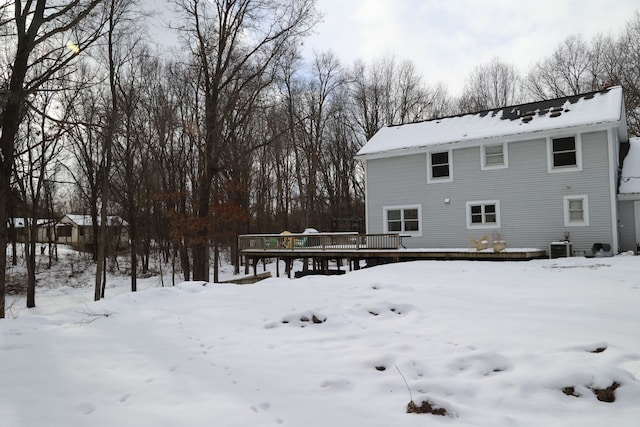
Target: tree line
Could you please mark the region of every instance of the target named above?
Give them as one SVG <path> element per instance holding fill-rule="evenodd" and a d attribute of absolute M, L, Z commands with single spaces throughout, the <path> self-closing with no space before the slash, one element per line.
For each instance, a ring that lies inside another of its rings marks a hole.
<path fill-rule="evenodd" d="M 513 66 L 497 58 L 471 71 L 460 96 L 451 96 L 443 83 L 429 84 L 412 62 L 388 56 L 366 63 L 343 64 L 332 51 L 316 53 L 310 61 L 302 59 L 301 44 L 320 19 L 313 0 L 172 0 L 180 18 L 175 30 L 181 47 L 169 53 L 156 49 L 145 34 L 146 14 L 135 0 L 13 0 L 0 7 L 0 224 L 6 224 L 9 217 L 47 218 L 71 211 L 92 217 L 93 255 L 96 267 L 95 300 L 104 297 L 107 257 L 107 214 L 118 214 L 128 222 L 131 289 L 136 291 L 138 270 L 147 271 L 152 250 L 184 280 L 217 280 L 222 248 L 231 248 L 231 261 L 238 267 L 237 235 L 254 232 L 266 233 L 306 229 L 364 231 L 363 168 L 353 156 L 381 127 L 601 89 L 605 83 L 623 85 L 630 132 L 639 135 L 640 75 L 640 13 L 634 14 L 618 36 L 599 36 L 588 42 L 577 34 L 563 41 L 550 56 L 532 65 L 527 75 L 520 75 Z M 27 306 L 35 306 L 36 227 L 32 227 L 25 249 L 28 271 Z M 7 258 L 0 255 L 0 317 L 4 316 Z M 9 242 L 7 227 L 0 226 L 0 248 Z"/>

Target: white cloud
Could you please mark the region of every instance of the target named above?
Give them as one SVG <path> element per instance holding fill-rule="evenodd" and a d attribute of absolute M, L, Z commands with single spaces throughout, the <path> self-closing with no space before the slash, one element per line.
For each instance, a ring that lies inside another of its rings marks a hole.
<path fill-rule="evenodd" d="M 411 59 L 423 73 L 425 80 L 430 83 L 445 82 L 453 94 L 461 90 L 465 79 L 474 68 L 496 57 L 515 66 L 523 73 L 533 64 L 548 55 L 569 35 L 581 33 L 588 42 L 599 33 L 617 35 L 640 7 L 636 0 L 617 0 L 614 5 L 604 0 L 538 0 L 534 2 L 523 2 L 508 0 L 399 0 L 391 2 L 384 0 L 362 0 L 358 1 L 318 0 L 318 7 L 325 12 L 325 21 L 317 28 L 318 34 L 308 41 L 308 46 L 317 51 L 333 50 L 346 66 L 358 59 L 368 62 L 393 52 L 398 59 Z"/>

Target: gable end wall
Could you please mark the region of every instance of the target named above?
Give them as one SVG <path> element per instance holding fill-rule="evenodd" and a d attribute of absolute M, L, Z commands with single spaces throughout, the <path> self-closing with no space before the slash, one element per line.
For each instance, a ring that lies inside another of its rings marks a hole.
<path fill-rule="evenodd" d="M 454 182 L 427 184 L 426 153 L 381 159 L 367 160 L 367 233 L 384 233 L 383 210 L 385 206 L 418 204 L 422 206 L 422 236 L 404 239 L 405 247 L 450 248 L 468 247 L 470 239 L 497 233 L 512 247 L 548 249 L 549 242 L 563 239 L 565 232 L 569 233 L 575 252 L 589 252 L 594 242 L 613 243 L 608 144 L 606 131 L 581 134 L 583 171 L 549 174 L 547 166 L 547 144 L 544 138 L 508 143 L 509 168 L 481 171 L 480 147 L 453 149 Z M 466 201 L 500 200 L 501 225 L 499 229 L 467 230 Z M 581 227 L 565 227 L 563 197 L 568 195 L 588 195 L 590 225 Z"/>

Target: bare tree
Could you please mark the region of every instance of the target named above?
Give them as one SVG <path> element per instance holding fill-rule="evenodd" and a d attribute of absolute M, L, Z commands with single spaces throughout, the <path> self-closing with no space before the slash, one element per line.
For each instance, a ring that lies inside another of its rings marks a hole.
<path fill-rule="evenodd" d="M 356 113 L 355 119 L 362 131 L 365 140 L 369 140 L 378 130 L 384 126 L 418 121 L 442 116 L 454 111 L 448 99 L 447 92 L 443 85 L 427 86 L 411 61 L 403 61 L 398 65 L 393 57 L 384 57 L 368 66 L 358 61 L 353 68 L 352 99 Z"/>
<path fill-rule="evenodd" d="M 193 54 L 202 77 L 205 117 L 204 125 L 205 141 L 200 153 L 199 175 L 195 208 L 199 224 L 198 236 L 192 244 L 194 280 L 209 280 L 209 255 L 210 207 L 214 178 L 226 167 L 221 162 L 221 152 L 229 142 L 226 132 L 230 125 L 228 121 L 236 118 L 234 112 L 249 108 L 250 104 L 239 105 L 239 100 L 253 102 L 261 92 L 268 88 L 276 65 L 287 47 L 309 32 L 316 20 L 313 0 L 176 0 L 184 15 L 187 22 L 183 28 L 184 33 L 193 49 Z M 246 90 L 254 94 L 240 96 Z"/>
<path fill-rule="evenodd" d="M 395 123 L 409 123 L 434 117 L 434 113 L 441 107 L 434 104 L 439 95 L 440 87 L 432 88 L 425 85 L 420 75 L 413 62 L 406 60 L 400 63 L 397 69 L 397 76 L 392 95 L 395 100 Z"/>
<path fill-rule="evenodd" d="M 602 85 L 602 68 L 591 46 L 579 35 L 573 35 L 563 41 L 551 56 L 535 64 L 526 77 L 524 85 L 529 95 L 535 99 L 547 99 L 574 95 L 599 89 Z"/>
<path fill-rule="evenodd" d="M 114 194 L 114 199 L 122 206 L 128 225 L 130 258 L 131 292 L 137 292 L 138 250 L 140 246 L 140 234 L 139 221 L 143 200 L 143 182 L 148 163 L 145 155 L 150 145 L 154 143 L 151 138 L 147 111 L 143 112 L 144 104 L 144 97 L 148 95 L 147 87 L 151 86 L 157 61 L 150 60 L 147 49 L 142 48 L 131 57 L 125 71 L 118 78 L 116 95 L 119 99 L 119 111 L 122 118 L 118 138 L 114 138 L 113 145 L 115 161 L 113 177 L 110 181 Z M 135 46 L 130 46 L 128 50 L 135 51 Z"/>
<path fill-rule="evenodd" d="M 353 96 L 355 105 L 358 110 L 357 121 L 364 134 L 365 140 L 369 140 L 379 129 L 386 125 L 394 124 L 393 109 L 391 102 L 392 98 L 391 87 L 393 76 L 394 63 L 392 58 L 385 58 L 376 62 L 370 67 L 361 62 L 356 63 L 353 71 L 354 77 L 354 83 Z"/>
<path fill-rule="evenodd" d="M 44 207 L 44 199 L 47 183 L 53 180 L 56 172 L 53 162 L 62 150 L 62 136 L 66 133 L 63 120 L 69 105 L 60 104 L 55 98 L 56 91 L 44 91 L 35 95 L 29 102 L 33 108 L 26 113 L 26 118 L 23 124 L 23 136 L 20 141 L 15 159 L 16 163 L 15 173 L 17 186 L 24 206 L 23 210 L 28 214 L 25 218 L 25 256 L 27 268 L 27 299 L 26 303 L 28 308 L 35 307 L 36 269 L 36 261 L 39 223 Z M 51 117 L 56 114 L 60 116 L 60 120 L 52 120 Z M 46 88 L 52 84 L 48 83 L 42 87 Z M 48 229 L 50 224 L 43 224 Z"/>
<path fill-rule="evenodd" d="M 346 227 L 351 231 L 358 231 L 362 224 L 361 220 L 364 216 L 364 194 L 359 191 L 358 176 L 359 162 L 355 159 L 355 155 L 360 148 L 362 139 L 359 130 L 355 124 L 347 85 L 339 87 L 332 97 L 331 113 L 326 128 L 324 138 L 323 160 L 321 169 L 325 190 L 327 195 L 328 215 L 332 220 L 332 229 L 340 230 L 341 227 Z"/>
<path fill-rule="evenodd" d="M 197 74 L 191 67 L 174 63 L 168 65 L 161 79 L 157 80 L 150 107 L 153 131 L 158 143 L 152 146 L 153 172 L 161 180 L 152 195 L 164 213 L 161 217 L 155 217 L 156 235 L 173 244 L 172 268 L 175 281 L 175 259 L 179 253 L 180 262 L 184 280 L 191 280 L 191 265 L 189 253 L 192 237 L 190 224 L 192 219 L 192 200 L 190 189 L 196 179 L 193 165 L 198 163 L 196 147 L 203 144 L 203 133 L 201 129 L 201 112 L 198 101 L 200 95 Z"/>
<path fill-rule="evenodd" d="M 512 65 L 502 62 L 496 57 L 487 64 L 476 67 L 466 81 L 462 95 L 458 103 L 459 112 L 464 113 L 496 108 L 517 104 L 523 102 L 523 97 L 521 89 L 521 79 L 514 67 Z"/>
<path fill-rule="evenodd" d="M 0 247 L 3 251 L 0 255 L 0 318 L 4 317 L 5 309 L 5 287 L 7 230 L 6 226 L 10 199 L 10 180 L 14 166 L 15 141 L 24 115 L 27 97 L 40 89 L 44 83 L 53 79 L 86 47 L 99 37 L 104 19 L 101 8 L 103 0 L 48 1 L 44 0 L 16 0 L 0 5 L 0 15 L 11 19 L 2 22 L 3 26 L 10 26 L 8 42 L 12 44 L 12 52 L 9 71 L 10 75 L 5 94 L 5 102 L 0 113 L 0 125 L 2 132 L 0 139 L 0 225 Z"/>
<path fill-rule="evenodd" d="M 640 12 L 639 10 L 627 24 L 616 44 L 616 49 L 611 49 L 615 54 L 615 62 L 609 60 L 608 63 L 614 63 L 615 65 L 609 75 L 609 82 L 616 84 L 622 84 L 625 90 L 625 105 L 629 130 L 632 135 L 640 136 Z"/>
<path fill-rule="evenodd" d="M 131 35 L 140 29 L 135 24 L 136 15 L 133 10 L 136 5 L 136 1 L 124 0 L 109 0 L 107 4 L 106 46 L 105 59 L 108 83 L 108 98 L 109 102 L 106 106 L 106 125 L 102 139 L 102 156 L 100 160 L 98 176 L 100 181 L 100 197 L 101 203 L 98 238 L 96 273 L 94 295 L 96 301 L 104 297 L 106 285 L 106 273 L 105 269 L 109 242 L 107 231 L 108 224 L 109 190 L 109 175 L 112 171 L 113 149 L 122 117 L 119 100 L 118 83 L 124 72 L 129 58 L 136 50 L 131 42 L 135 43 L 137 39 Z M 135 281 L 132 281 L 132 290 L 135 290 Z"/>
<path fill-rule="evenodd" d="M 328 124 L 335 112 L 334 95 L 347 83 L 337 58 L 332 52 L 316 55 L 310 73 L 311 77 L 305 87 L 296 96 L 295 106 L 298 137 L 295 153 L 296 157 L 297 185 L 300 191 L 302 203 L 301 207 L 305 215 L 304 221 L 306 226 L 317 225 L 325 209 L 326 198 L 322 194 L 321 180 L 324 167 L 323 162 L 324 153 L 328 149 L 326 145 L 327 129 Z"/>
<path fill-rule="evenodd" d="M 109 102 L 102 82 L 104 77 L 95 66 L 83 62 L 76 73 L 76 78 L 81 86 L 77 91 L 66 91 L 65 97 L 72 107 L 68 119 L 70 125 L 67 137 L 69 150 L 74 161 L 73 166 L 67 167 L 67 172 L 71 174 L 81 200 L 81 209 L 91 217 L 91 246 L 93 261 L 97 260 L 98 237 L 99 233 L 98 221 L 101 192 L 101 159 L 105 158 L 103 139 L 104 130 L 107 126 L 107 119 L 105 103 Z"/>

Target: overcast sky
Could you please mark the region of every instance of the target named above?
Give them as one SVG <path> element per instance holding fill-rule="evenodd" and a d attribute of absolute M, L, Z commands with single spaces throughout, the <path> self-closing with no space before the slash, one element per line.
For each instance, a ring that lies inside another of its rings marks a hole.
<path fill-rule="evenodd" d="M 452 95 L 458 95 L 464 85 L 464 81 L 476 66 L 485 64 L 495 57 L 514 65 L 524 75 L 531 65 L 552 53 L 564 39 L 573 34 L 582 34 L 587 42 L 600 33 L 617 36 L 636 11 L 640 11 L 640 1 L 636 0 L 374 0 L 316 0 L 318 9 L 324 14 L 323 21 L 316 28 L 316 34 L 305 42 L 304 53 L 309 60 L 315 52 L 333 50 L 345 66 L 351 66 L 358 58 L 368 63 L 387 55 L 395 55 L 397 60 L 412 59 L 427 84 L 445 83 Z M 174 20 L 167 0 L 144 0 L 148 7 L 160 12 L 164 19 Z M 161 37 L 166 29 L 153 28 L 152 32 Z"/>
<path fill-rule="evenodd" d="M 465 80 L 475 67 L 486 63 L 495 57 L 512 64 L 523 73 L 534 63 L 550 54 L 569 35 L 581 33 L 588 42 L 599 33 L 617 35 L 640 7 L 639 0 L 354 0 L 317 0 L 318 8 L 324 13 L 324 21 L 318 25 L 316 34 L 306 42 L 306 52 L 333 50 L 345 65 L 351 65 L 357 58 L 369 62 L 386 54 L 394 54 L 398 60 L 410 59 L 416 64 L 428 84 L 445 83 L 452 94 L 458 94 L 464 85 Z"/>

